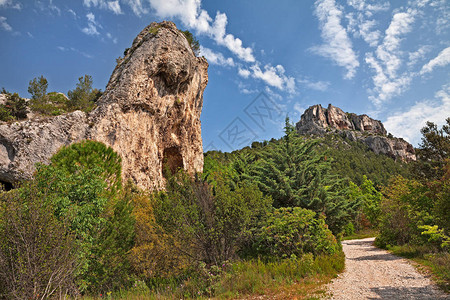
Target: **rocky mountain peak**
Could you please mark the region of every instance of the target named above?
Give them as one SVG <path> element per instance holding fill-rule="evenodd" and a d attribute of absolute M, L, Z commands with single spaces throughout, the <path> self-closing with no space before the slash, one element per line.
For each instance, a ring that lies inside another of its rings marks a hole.
<path fill-rule="evenodd" d="M 85 139 L 100 141 L 113 148 L 122 157 L 122 175 L 124 179 L 130 179 L 143 188 L 158 189 L 164 185 L 163 170 L 167 167 L 173 171 L 181 167 L 191 173 L 201 171 L 203 167 L 203 154 L 200 118 L 203 101 L 203 93 L 208 81 L 208 64 L 205 58 L 196 57 L 183 33 L 178 30 L 174 23 L 165 21 L 160 23 L 152 23 L 140 32 L 113 71 L 104 93 L 97 102 L 97 107 L 89 114 L 78 111 L 59 116 L 0 125 L 0 181 L 12 182 L 31 177 L 34 171 L 36 162 L 46 162 L 61 147 Z"/>
<path fill-rule="evenodd" d="M 413 146 L 401 138 L 387 137 L 387 133 L 381 121 L 373 119 L 366 115 L 359 115 L 352 113 L 346 113 L 341 109 L 330 104 L 325 110 L 319 103 L 306 109 L 300 120 L 296 125 L 296 129 L 299 134 L 306 135 L 317 135 L 321 136 L 331 133 L 337 133 L 353 141 L 360 141 L 365 143 L 374 152 L 388 155 L 395 159 L 399 159 L 405 161 L 411 161 L 416 160 L 416 158 Z"/>

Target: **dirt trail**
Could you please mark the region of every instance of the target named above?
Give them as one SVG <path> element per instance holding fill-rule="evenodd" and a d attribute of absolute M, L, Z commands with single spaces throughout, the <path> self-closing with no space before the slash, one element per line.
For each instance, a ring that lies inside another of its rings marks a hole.
<path fill-rule="evenodd" d="M 373 246 L 374 237 L 366 239 L 343 241 L 343 248 L 346 258 L 346 269 L 342 274 L 326 287 L 331 295 L 331 299 L 387 299 L 391 300 L 402 299 L 450 299 L 450 296 L 440 291 L 433 285 L 429 279 L 418 273 L 414 267 L 406 260 L 391 254 L 384 250 L 379 249 Z"/>

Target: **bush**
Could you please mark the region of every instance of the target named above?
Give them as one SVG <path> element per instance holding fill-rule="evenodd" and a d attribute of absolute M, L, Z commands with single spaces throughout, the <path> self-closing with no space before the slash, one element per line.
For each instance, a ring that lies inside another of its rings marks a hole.
<path fill-rule="evenodd" d="M 6 99 L 5 104 L 0 105 L 0 120 L 4 121 L 8 121 L 14 119 L 18 120 L 27 118 L 27 102 L 16 93 L 14 94 L 7 92 L 3 87 L 2 94 L 6 95 Z M 6 116 L 5 114 L 4 110 L 6 112 Z"/>
<path fill-rule="evenodd" d="M 156 222 L 181 245 L 177 250 L 191 259 L 203 261 L 208 264 L 219 264 L 224 261 L 234 258 L 236 254 L 252 236 L 252 230 L 267 210 L 271 202 L 270 198 L 266 197 L 254 186 L 248 185 L 238 186 L 233 192 L 229 187 L 217 180 L 218 184 L 214 187 L 199 179 L 194 180 L 182 172 L 169 178 L 166 187 L 166 192 L 160 192 L 154 208 Z"/>
<path fill-rule="evenodd" d="M 68 224 L 57 219 L 53 213 L 53 208 L 47 198 L 43 197 L 38 186 L 33 183 L 26 183 L 22 188 L 0 194 L 0 298 L 13 299 L 47 299 L 57 294 L 62 295 L 76 293 L 76 288 L 73 284 L 73 279 L 78 265 L 74 258 L 75 247 L 73 235 L 68 233 Z"/>
<path fill-rule="evenodd" d="M 72 111 L 75 110 L 81 110 L 87 112 L 91 111 L 95 107 L 95 103 L 102 94 L 101 90 L 94 89 L 92 88 L 93 82 L 92 77 L 88 75 L 83 76 L 78 78 L 79 82 L 77 84 L 75 90 L 68 90 L 68 99 L 69 97 L 68 106 L 68 110 Z"/>
<path fill-rule="evenodd" d="M 330 255 L 338 252 L 340 249 L 339 245 L 322 218 L 316 218 L 316 213 L 310 210 L 297 207 L 291 208 L 283 208 L 277 209 L 270 213 L 267 221 L 267 225 L 261 228 L 258 240 L 258 251 L 262 254 L 271 257 L 285 258 L 294 257 L 300 257 L 305 254 L 310 253 L 316 255 L 325 254 Z"/>
<path fill-rule="evenodd" d="M 38 165 L 35 180 L 40 196 L 51 202 L 54 214 L 60 221 L 68 224 L 68 232 L 74 236 L 78 250 L 75 255 L 80 267 L 74 277 L 81 292 L 92 292 L 129 285 L 129 266 L 127 254 L 133 245 L 134 233 L 134 220 L 131 214 L 131 208 L 127 196 L 120 193 L 121 179 L 120 175 L 121 169 L 119 157 L 112 149 L 98 142 L 85 141 L 61 148 L 50 160 L 50 165 Z"/>

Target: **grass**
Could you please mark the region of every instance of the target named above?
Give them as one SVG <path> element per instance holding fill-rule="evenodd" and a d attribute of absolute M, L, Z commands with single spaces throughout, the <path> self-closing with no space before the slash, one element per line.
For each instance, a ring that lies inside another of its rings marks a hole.
<path fill-rule="evenodd" d="M 431 274 L 434 281 L 441 289 L 447 293 L 450 293 L 450 252 L 436 252 L 426 246 L 402 245 L 404 246 L 391 246 L 387 249 L 394 254 L 412 260 L 417 263 L 419 271 Z"/>
<path fill-rule="evenodd" d="M 328 282 L 344 269 L 344 256 L 342 252 L 331 256 L 319 256 L 315 258 L 310 255 L 305 255 L 299 259 L 287 259 L 275 261 L 265 261 L 257 259 L 234 262 L 226 266 L 219 272 L 208 277 L 202 277 L 200 281 L 197 274 L 180 282 L 172 284 L 156 286 L 150 290 L 142 281 L 131 289 L 100 296 L 83 297 L 82 300 L 111 299 L 137 299 L 142 300 L 169 299 L 251 299 L 256 296 L 264 295 L 274 299 L 318 299 L 324 295 L 323 285 Z"/>
<path fill-rule="evenodd" d="M 362 239 L 372 237 L 376 237 L 379 233 L 377 230 L 373 229 L 365 229 L 363 230 L 348 236 L 344 236 L 341 240 L 345 240 Z"/>

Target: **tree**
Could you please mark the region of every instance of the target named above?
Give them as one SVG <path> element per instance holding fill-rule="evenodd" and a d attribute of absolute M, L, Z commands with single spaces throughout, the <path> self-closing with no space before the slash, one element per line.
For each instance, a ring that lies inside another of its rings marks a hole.
<path fill-rule="evenodd" d="M 68 223 L 68 232 L 73 235 L 78 249 L 76 257 L 80 267 L 75 277 L 77 285 L 81 291 L 97 291 L 109 287 L 114 287 L 129 282 L 123 271 L 128 265 L 126 253 L 131 249 L 133 236 L 133 221 L 128 201 L 120 192 L 121 182 L 121 174 L 120 157 L 110 148 L 101 143 L 92 141 L 83 141 L 60 149 L 51 159 L 50 165 L 38 165 L 35 175 L 35 181 L 39 189 L 39 194 L 51 201 L 54 214 L 58 219 Z"/>
<path fill-rule="evenodd" d="M 80 110 L 88 112 L 93 109 L 95 105 L 95 101 L 102 95 L 101 91 L 92 88 L 93 82 L 92 77 L 88 75 L 83 76 L 78 78 L 79 81 L 76 86 L 75 90 L 69 90 L 68 93 L 69 101 L 68 105 L 70 110 Z"/>
<path fill-rule="evenodd" d="M 121 176 L 121 157 L 110 147 L 108 147 L 102 143 L 89 140 L 85 140 L 68 146 L 64 146 L 56 153 L 51 158 L 51 165 L 69 174 L 74 174 L 79 171 L 85 169 L 90 169 L 97 172 L 97 176 L 101 177 L 109 190 L 116 191 L 120 188 L 122 183 Z"/>
<path fill-rule="evenodd" d="M 345 196 L 347 182 L 330 175 L 330 163 L 325 154 L 319 154 L 313 150 L 318 141 L 309 140 L 296 136 L 293 126 L 289 124 L 289 119 L 286 118 L 285 135 L 281 140 L 263 148 L 260 154 L 260 158 L 251 166 L 250 173 L 263 193 L 272 197 L 276 208 L 297 206 L 313 210 L 319 215 L 325 215 L 327 224 L 334 234 L 338 234 L 351 218 L 351 212 L 355 203 L 350 203 Z"/>
<path fill-rule="evenodd" d="M 435 179 L 436 180 L 440 179 L 444 174 L 445 159 L 450 158 L 450 117 L 446 119 L 446 122 L 440 130 L 437 125 L 432 122 L 427 122 L 425 127 L 421 128 L 422 138 L 422 142 L 416 152 L 418 160 L 414 169 L 416 177 L 423 180 Z"/>
<path fill-rule="evenodd" d="M 28 92 L 31 94 L 30 107 L 32 111 L 44 114 L 52 114 L 53 106 L 49 102 L 49 98 L 47 93 L 48 83 L 47 79 L 41 75 L 40 77 L 32 79 L 29 83 Z"/>
<path fill-rule="evenodd" d="M 33 101 L 37 101 L 42 102 L 46 101 L 48 82 L 46 78 L 42 75 L 39 77 L 35 78 L 29 82 L 28 92 L 30 93 Z"/>

